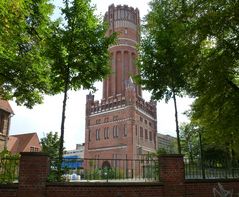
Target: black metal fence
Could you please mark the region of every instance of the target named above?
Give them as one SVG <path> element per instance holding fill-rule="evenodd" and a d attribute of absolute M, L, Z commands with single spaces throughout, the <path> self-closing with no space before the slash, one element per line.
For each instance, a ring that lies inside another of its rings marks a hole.
<path fill-rule="evenodd" d="M 213 160 L 210 161 L 208 160 L 203 161 L 199 159 L 196 159 L 192 161 L 187 159 L 184 159 L 185 167 L 185 178 L 188 179 L 228 179 L 239 178 L 239 164 L 236 162 L 233 163 L 226 160 L 217 161 Z"/>
<path fill-rule="evenodd" d="M 18 182 L 19 168 L 19 157 L 15 156 L 8 156 L 10 157 L 5 157 L 1 158 L 0 156 L 0 183 L 3 184 Z"/>
<path fill-rule="evenodd" d="M 154 181 L 159 180 L 159 169 L 158 160 L 150 158 L 140 159 L 98 159 L 100 158 L 94 159 L 88 159 L 64 159 L 61 165 L 63 173 L 63 178 L 67 181 L 75 182 L 94 181 L 101 181 L 105 182 L 112 181 L 134 181 L 139 182 L 144 181 Z M 50 169 L 54 171 L 55 167 L 53 165 Z"/>

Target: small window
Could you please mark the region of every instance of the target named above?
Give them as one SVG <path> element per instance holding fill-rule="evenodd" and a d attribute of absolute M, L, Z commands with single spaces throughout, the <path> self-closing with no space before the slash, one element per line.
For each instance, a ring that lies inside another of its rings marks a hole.
<path fill-rule="evenodd" d="M 109 118 L 107 116 L 104 120 L 105 123 L 109 122 Z"/>
<path fill-rule="evenodd" d="M 128 34 L 128 29 L 126 27 L 124 30 L 124 34 Z"/>
<path fill-rule="evenodd" d="M 109 128 L 108 127 L 104 129 L 104 139 L 109 139 Z"/>
<path fill-rule="evenodd" d="M 0 133 L 3 133 L 4 125 L 4 117 L 5 119 L 4 114 L 1 110 L 0 113 Z"/>
<path fill-rule="evenodd" d="M 101 119 L 97 119 L 96 122 L 96 124 L 100 124 L 101 123 Z"/>
<path fill-rule="evenodd" d="M 143 129 L 144 128 L 140 127 L 140 137 L 144 138 L 143 137 Z"/>
<path fill-rule="evenodd" d="M 96 139 L 97 141 L 100 140 L 100 129 L 96 129 Z"/>
<path fill-rule="evenodd" d="M 118 130 L 118 126 L 114 126 L 113 129 L 113 138 L 117 138 L 119 135 Z"/>
<path fill-rule="evenodd" d="M 113 120 L 115 121 L 118 120 L 118 116 L 113 116 Z"/>
<path fill-rule="evenodd" d="M 143 118 L 141 117 L 140 116 L 140 121 L 143 122 Z"/>
<path fill-rule="evenodd" d="M 145 130 L 145 138 L 147 141 L 148 137 L 148 132 L 146 128 Z"/>
<path fill-rule="evenodd" d="M 39 152 L 39 148 L 37 147 L 30 147 L 30 152 Z"/>
<path fill-rule="evenodd" d="M 88 135 L 88 141 L 91 141 L 91 130 L 89 130 Z"/>
<path fill-rule="evenodd" d="M 147 120 L 145 120 L 145 124 L 147 125 Z"/>
<path fill-rule="evenodd" d="M 149 135 L 149 140 L 152 141 L 152 132 L 150 130 Z"/>
<path fill-rule="evenodd" d="M 149 126 L 152 127 L 152 123 L 150 122 L 149 121 Z"/>
<path fill-rule="evenodd" d="M 124 128 L 124 136 L 126 137 L 128 132 L 127 129 L 127 125 L 125 123 Z"/>

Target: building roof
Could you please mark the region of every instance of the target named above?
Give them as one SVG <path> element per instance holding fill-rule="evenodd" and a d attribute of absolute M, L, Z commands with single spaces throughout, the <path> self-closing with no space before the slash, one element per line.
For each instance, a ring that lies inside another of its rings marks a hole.
<path fill-rule="evenodd" d="M 157 137 L 160 138 L 167 140 L 176 140 L 177 138 L 170 135 L 166 134 L 157 133 Z"/>
<path fill-rule="evenodd" d="M 24 151 L 25 149 L 31 140 L 35 137 L 37 137 L 38 140 L 38 138 L 37 133 L 28 133 L 26 134 L 13 135 L 9 136 L 9 138 L 7 144 L 7 148 L 10 152 L 15 153 L 25 152 Z"/>
<path fill-rule="evenodd" d="M 6 100 L 2 100 L 0 97 L 0 109 L 1 109 L 12 114 L 14 114 L 14 113 L 8 101 Z"/>

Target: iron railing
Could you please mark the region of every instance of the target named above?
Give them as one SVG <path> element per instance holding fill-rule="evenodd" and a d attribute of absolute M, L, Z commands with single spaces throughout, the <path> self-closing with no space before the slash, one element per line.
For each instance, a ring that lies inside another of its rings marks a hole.
<path fill-rule="evenodd" d="M 62 171 L 63 176 L 66 181 L 76 182 L 93 181 L 100 181 L 104 182 L 115 181 L 113 182 L 120 181 L 130 181 L 134 182 L 151 181 L 155 181 L 159 180 L 159 169 L 158 160 L 150 158 L 140 159 L 98 159 L 100 158 L 94 159 L 70 159 L 66 158 L 68 159 L 64 159 L 61 165 Z M 55 170 L 54 164 L 51 168 L 51 170 Z"/>
<path fill-rule="evenodd" d="M 228 179 L 239 178 L 239 164 L 237 163 L 233 163 L 226 161 L 209 161 L 207 160 L 203 161 L 199 159 L 196 159 L 192 161 L 187 159 L 184 159 L 185 169 L 185 178 L 188 179 Z"/>
<path fill-rule="evenodd" d="M 18 182 L 19 170 L 19 161 L 20 163 L 19 157 L 11 156 L 7 157 L 0 158 L 0 183 L 3 184 Z"/>

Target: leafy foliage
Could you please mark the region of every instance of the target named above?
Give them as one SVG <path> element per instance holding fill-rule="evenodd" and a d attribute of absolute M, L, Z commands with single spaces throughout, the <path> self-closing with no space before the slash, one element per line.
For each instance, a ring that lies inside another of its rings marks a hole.
<path fill-rule="evenodd" d="M 184 33 L 187 27 L 185 23 L 184 8 L 185 10 L 184 1 L 166 0 L 152 0 L 150 3 L 151 10 L 146 17 L 146 22 L 143 27 L 144 33 L 140 47 L 139 66 L 142 78 L 138 79 L 145 89 L 152 91 L 153 98 L 159 100 L 165 98 L 167 101 L 173 97 L 175 109 L 175 117 L 178 148 L 178 152 L 181 153 L 181 147 L 179 137 L 179 131 L 177 110 L 176 95 L 181 96 L 183 91 L 187 89 L 187 81 L 184 74 L 185 70 L 186 54 L 188 50 L 185 40 L 186 38 Z"/>
<path fill-rule="evenodd" d="M 0 96 L 6 99 L 16 98 L 17 104 L 23 104 L 31 109 L 35 103 L 42 103 L 43 94 L 47 93 L 51 93 L 50 90 L 49 76 L 50 72 L 49 61 L 45 56 L 46 42 L 48 36 L 51 31 L 51 23 L 50 16 L 53 10 L 53 7 L 48 0 L 20 0 L 16 1 L 1 1 L 0 4 L 0 51 Z"/>
<path fill-rule="evenodd" d="M 7 150 L 3 150 L 0 154 L 0 182 L 1 184 L 5 184 L 12 183 L 18 179 L 18 173 L 19 163 L 20 155 L 19 154 L 13 155 L 8 151 Z"/>
<path fill-rule="evenodd" d="M 65 6 L 62 10 L 62 14 L 64 17 L 64 21 L 55 28 L 49 42 L 48 54 L 52 60 L 52 74 L 51 76 L 54 90 L 60 92 L 64 92 L 66 83 L 68 82 L 67 89 L 76 90 L 83 88 L 89 89 L 90 88 L 94 89 L 94 81 L 101 80 L 110 72 L 110 68 L 108 65 L 108 60 L 109 56 L 108 51 L 108 46 L 113 43 L 114 38 L 113 36 L 109 37 L 105 37 L 107 27 L 106 24 L 102 23 L 99 18 L 94 15 L 94 8 L 90 6 L 90 1 L 82 0 L 75 0 L 70 2 L 66 0 L 64 2 Z"/>
<path fill-rule="evenodd" d="M 124 176 L 124 174 L 122 170 L 118 168 L 110 168 L 104 167 L 106 168 L 96 168 L 92 170 L 85 170 L 84 178 L 88 180 L 101 180 L 118 179 L 122 179 Z"/>
<path fill-rule="evenodd" d="M 60 138 L 59 137 L 57 132 L 48 132 L 45 137 L 41 138 L 41 140 L 42 152 L 43 152 L 49 155 L 50 161 L 50 167 L 51 165 L 50 173 L 48 177 L 48 181 L 51 182 L 55 182 L 60 181 L 60 182 L 64 181 L 64 178 L 62 176 L 58 176 L 59 174 L 63 175 L 63 171 L 62 171 L 59 173 L 58 174 L 57 167 L 62 164 L 60 164 L 58 159 L 59 153 Z"/>
<path fill-rule="evenodd" d="M 147 15 L 145 28 L 146 32 L 141 45 L 141 57 L 139 60 L 139 67 L 141 68 L 142 78 L 141 82 L 147 89 L 151 90 L 156 99 L 160 99 L 164 97 L 169 98 L 176 93 L 180 94 L 185 91 L 196 99 L 192 107 L 191 116 L 192 123 L 201 129 L 203 128 L 203 137 L 207 144 L 213 144 L 221 150 L 223 146 L 227 151 L 231 158 L 238 157 L 239 123 L 238 119 L 239 107 L 239 65 L 238 54 L 239 40 L 238 36 L 239 14 L 239 2 L 231 0 L 227 1 L 221 0 L 191 0 L 187 1 L 183 0 L 177 1 L 153 0 L 151 3 L 151 12 Z"/>
<path fill-rule="evenodd" d="M 154 98 L 159 100 L 165 97 L 168 101 L 172 96 L 173 92 L 176 94 L 181 95 L 181 93 L 184 89 L 186 83 L 183 75 L 184 55 L 186 48 L 181 33 L 185 31 L 185 26 L 183 22 L 182 15 L 183 7 L 181 1 L 152 0 L 150 4 L 151 10 L 145 19 L 145 25 L 143 25 L 143 31 L 144 35 L 141 40 L 139 61 L 138 65 L 141 72 L 141 79 L 139 79 L 142 85 L 147 89 L 152 91 L 152 95 Z"/>
<path fill-rule="evenodd" d="M 199 133 L 200 131 L 197 126 L 191 123 L 184 123 L 180 125 L 180 135 L 182 146 L 182 153 L 186 156 L 184 157 L 189 158 L 192 163 L 195 159 L 201 158 L 200 157 L 200 150 Z"/>
<path fill-rule="evenodd" d="M 239 111 L 239 85 L 238 81 L 239 71 L 238 63 L 239 31 L 238 27 L 239 23 L 239 1 L 221 1 L 211 0 L 209 1 L 203 0 L 201 1 L 190 1 L 188 8 L 188 12 L 190 16 L 190 30 L 188 34 L 193 40 L 187 43 L 190 49 L 190 64 L 188 68 L 190 88 L 190 94 L 197 98 L 193 105 L 191 114 L 193 123 L 204 129 L 204 136 L 208 143 L 212 144 L 220 149 L 227 149 L 231 158 L 239 155 L 238 139 L 239 127 L 238 115 Z"/>
<path fill-rule="evenodd" d="M 42 152 L 47 153 L 49 155 L 50 159 L 54 160 L 58 158 L 58 156 L 59 152 L 58 154 L 60 140 L 58 134 L 58 132 L 51 132 L 47 133 L 45 137 L 41 138 L 40 142 L 42 147 Z"/>
<path fill-rule="evenodd" d="M 67 99 L 69 90 L 77 90 L 81 88 L 94 89 L 94 82 L 101 80 L 110 72 L 110 68 L 108 62 L 109 55 L 108 50 L 109 45 L 113 43 L 114 39 L 114 36 L 106 37 L 105 35 L 107 26 L 96 16 L 94 14 L 94 10 L 91 6 L 89 0 L 72 0 L 74 1 L 64 0 L 64 6 L 61 10 L 64 17 L 64 22 L 56 25 L 48 43 L 48 56 L 51 60 L 51 79 L 53 91 L 57 93 L 63 92 L 64 94 L 62 113 L 61 132 L 59 150 L 59 163 L 58 170 L 60 171 L 61 167 L 63 151 L 65 117 Z"/>

